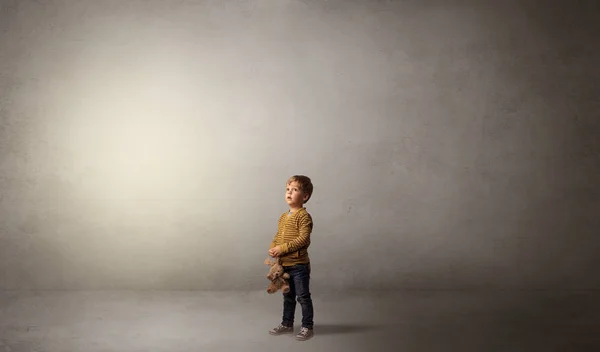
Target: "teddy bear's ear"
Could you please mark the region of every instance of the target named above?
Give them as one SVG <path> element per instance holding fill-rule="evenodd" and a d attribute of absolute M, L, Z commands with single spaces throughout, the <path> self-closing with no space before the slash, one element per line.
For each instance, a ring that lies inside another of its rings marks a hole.
<path fill-rule="evenodd" d="M 264 264 L 272 266 L 271 265 L 273 264 L 269 258 L 266 258 L 264 262 Z"/>

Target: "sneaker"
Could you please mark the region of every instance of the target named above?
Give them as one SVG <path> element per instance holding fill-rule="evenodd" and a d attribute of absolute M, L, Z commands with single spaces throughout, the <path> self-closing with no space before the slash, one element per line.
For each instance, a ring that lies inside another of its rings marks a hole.
<path fill-rule="evenodd" d="M 302 327 L 299 333 L 295 336 L 296 340 L 303 341 L 307 340 L 313 337 L 314 333 L 313 334 L 313 329 L 309 329 L 305 327 Z"/>
<path fill-rule="evenodd" d="M 288 333 L 292 333 L 293 331 L 293 327 L 288 327 L 281 324 L 276 327 L 270 330 L 269 329 L 269 334 L 274 335 L 278 335 Z"/>

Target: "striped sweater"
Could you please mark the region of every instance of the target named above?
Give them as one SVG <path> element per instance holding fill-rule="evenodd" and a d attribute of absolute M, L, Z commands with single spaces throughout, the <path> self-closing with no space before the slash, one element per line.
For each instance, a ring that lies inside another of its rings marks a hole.
<path fill-rule="evenodd" d="M 304 264 L 309 263 L 308 248 L 311 242 L 310 237 L 313 227 L 313 223 L 312 218 L 305 208 L 301 208 L 292 214 L 288 216 L 288 212 L 283 213 L 279 218 L 277 231 L 269 248 L 280 246 L 282 252 L 281 257 L 282 266 L 291 266 L 297 264 Z"/>

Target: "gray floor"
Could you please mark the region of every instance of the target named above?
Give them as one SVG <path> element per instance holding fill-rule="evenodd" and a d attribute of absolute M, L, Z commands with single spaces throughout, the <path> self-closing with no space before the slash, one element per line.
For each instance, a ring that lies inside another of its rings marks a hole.
<path fill-rule="evenodd" d="M 0 291 L 0 352 L 37 351 L 254 351 L 366 351 L 371 348 L 381 351 L 600 351 L 600 291 L 429 291 L 314 293 L 315 319 L 315 338 L 305 342 L 295 341 L 291 335 L 274 337 L 267 334 L 267 330 L 279 322 L 281 314 L 281 296 L 257 292 L 199 292 L 60 291 L 24 292 Z M 301 313 L 299 305 L 296 314 L 299 323 Z"/>

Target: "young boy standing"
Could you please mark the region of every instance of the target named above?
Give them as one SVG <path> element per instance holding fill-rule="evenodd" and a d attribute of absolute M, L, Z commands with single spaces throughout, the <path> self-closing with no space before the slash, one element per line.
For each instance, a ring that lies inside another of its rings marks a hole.
<path fill-rule="evenodd" d="M 285 198 L 290 210 L 281 215 L 278 222 L 278 230 L 274 237 L 268 252 L 271 257 L 279 257 L 285 272 L 290 275 L 289 283 L 290 287 L 289 293 L 283 293 L 283 312 L 282 323 L 268 332 L 272 335 L 279 335 L 285 333 L 292 333 L 296 306 L 296 298 L 302 309 L 302 326 L 300 332 L 296 335 L 296 339 L 302 341 L 310 339 L 313 335 L 313 307 L 309 285 L 311 268 L 307 249 L 310 244 L 310 237 L 313 227 L 312 217 L 303 206 L 311 197 L 313 190 L 313 186 L 310 178 L 303 175 L 294 175 L 287 180 Z"/>

